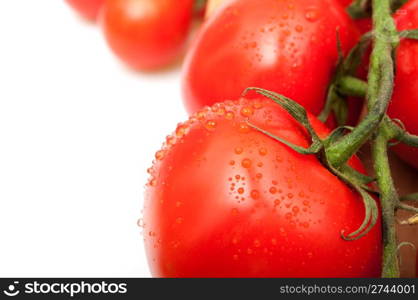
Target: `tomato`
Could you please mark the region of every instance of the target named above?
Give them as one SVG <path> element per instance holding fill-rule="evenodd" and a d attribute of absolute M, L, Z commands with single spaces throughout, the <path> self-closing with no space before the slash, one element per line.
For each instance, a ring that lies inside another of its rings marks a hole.
<path fill-rule="evenodd" d="M 174 134 L 168 137 L 163 149 L 157 152 L 153 167 L 148 171 L 151 175 L 147 188 L 144 212 L 144 235 L 148 261 L 153 275 L 157 277 L 374 277 L 380 275 L 381 251 L 381 233 L 379 223 L 364 237 L 355 241 L 344 241 L 341 236 L 342 229 L 347 234 L 357 228 L 363 221 L 364 209 L 361 197 L 325 168 L 315 155 L 302 155 L 247 125 L 246 120 L 291 142 L 304 147 L 308 146 L 310 139 L 305 130 L 279 106 L 269 100 L 255 99 L 241 99 L 237 101 L 217 104 L 194 115 L 185 124 L 180 124 Z M 322 123 L 310 115 L 311 123 L 321 137 L 325 137 L 329 132 Z M 351 164 L 362 171 L 362 166 L 357 158 L 353 158 Z"/>
<path fill-rule="evenodd" d="M 97 19 L 98 14 L 103 4 L 104 0 L 66 0 L 67 2 L 85 18 L 93 21 Z"/>
<path fill-rule="evenodd" d="M 133 68 L 140 70 L 149 70 L 163 67 L 173 62 L 182 52 L 192 20 L 193 12 L 194 0 L 107 0 L 102 15 L 101 21 L 104 34 L 110 47 L 119 58 Z"/>
<path fill-rule="evenodd" d="M 405 126 L 408 131 L 413 134 L 418 134 L 418 119 L 416 113 L 418 110 L 418 42 L 414 40 L 403 39 L 397 51 L 396 60 L 396 64 L 397 68 L 396 72 L 394 93 L 388 111 L 389 117 L 399 119 Z M 395 15 L 395 19 L 398 30 L 405 30 L 418 28 L 418 0 L 411 0 Z M 392 149 L 404 160 L 418 169 L 418 149 L 401 144 Z"/>
<path fill-rule="evenodd" d="M 323 108 L 328 84 L 333 74 L 338 56 L 336 36 L 338 30 L 344 52 L 350 49 L 358 40 L 358 33 L 354 25 L 340 5 L 333 0 L 301 0 L 297 1 L 285 0 L 248 0 L 244 1 L 232 0 L 226 2 L 215 15 L 207 20 L 188 55 L 184 66 L 183 87 L 186 108 L 191 114 L 206 105 L 210 105 L 224 99 L 236 99 L 245 88 L 252 86 L 268 89 L 282 94 L 299 102 L 314 114 L 318 114 Z"/>

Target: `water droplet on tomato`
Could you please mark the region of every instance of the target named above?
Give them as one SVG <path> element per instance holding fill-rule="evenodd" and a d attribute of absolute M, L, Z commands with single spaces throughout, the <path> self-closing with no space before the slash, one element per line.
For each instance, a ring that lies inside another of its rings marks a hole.
<path fill-rule="evenodd" d="M 183 125 L 179 125 L 176 130 L 176 136 L 179 138 L 183 137 L 185 135 L 187 131 L 187 127 Z"/>
<path fill-rule="evenodd" d="M 249 133 L 251 129 L 249 125 L 245 122 L 240 122 L 238 126 L 238 129 L 239 133 Z"/>
<path fill-rule="evenodd" d="M 231 120 L 234 118 L 235 114 L 233 112 L 229 111 L 225 113 L 225 117 L 226 119 Z"/>
<path fill-rule="evenodd" d="M 205 128 L 212 131 L 213 130 L 215 130 L 217 125 L 216 121 L 212 120 L 208 120 L 205 125 Z"/>
<path fill-rule="evenodd" d="M 250 194 L 252 199 L 256 200 L 257 199 L 258 199 L 260 195 L 258 190 L 252 190 Z"/>
<path fill-rule="evenodd" d="M 265 156 L 268 152 L 266 148 L 261 148 L 259 149 L 259 153 L 261 156 Z"/>
<path fill-rule="evenodd" d="M 319 11 L 315 8 L 311 8 L 306 11 L 305 16 L 306 20 L 310 21 L 311 22 L 316 22 L 319 18 Z"/>
<path fill-rule="evenodd" d="M 165 150 L 161 150 L 159 151 L 155 154 L 155 158 L 158 160 L 163 160 L 166 154 L 166 151 Z"/>
<path fill-rule="evenodd" d="M 271 187 L 269 190 L 269 191 L 271 194 L 275 194 L 277 192 L 277 188 L 275 187 Z"/>
<path fill-rule="evenodd" d="M 242 163 L 241 163 L 244 168 L 250 168 L 252 164 L 252 161 L 250 159 L 246 158 L 242 160 Z"/>
<path fill-rule="evenodd" d="M 145 227 L 144 221 L 141 217 L 139 220 L 138 218 L 137 225 L 138 227 L 143 228 Z"/>
<path fill-rule="evenodd" d="M 149 184 L 151 187 L 155 187 L 157 184 L 157 180 L 155 178 L 151 178 L 153 179 L 150 179 Z"/>
<path fill-rule="evenodd" d="M 254 112 L 252 108 L 248 106 L 244 106 L 241 110 L 240 112 L 243 117 L 249 117 L 253 115 L 253 111 Z"/>
<path fill-rule="evenodd" d="M 236 147 L 234 151 L 237 155 L 244 153 L 243 152 L 243 148 L 241 147 Z"/>
<path fill-rule="evenodd" d="M 238 188 L 238 190 L 237 190 L 239 194 L 243 194 L 245 192 L 244 188 Z"/>

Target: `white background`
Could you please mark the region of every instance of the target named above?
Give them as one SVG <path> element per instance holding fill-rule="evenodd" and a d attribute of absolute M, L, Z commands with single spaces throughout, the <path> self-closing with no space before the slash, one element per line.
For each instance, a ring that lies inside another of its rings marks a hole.
<path fill-rule="evenodd" d="M 181 102 L 179 67 L 168 71 L 150 74 L 139 74 L 131 71 L 119 62 L 109 51 L 98 27 L 83 21 L 61 0 L 0 0 L 0 277 L 41 276 L 110 276 L 150 276 L 145 257 L 140 230 L 136 225 L 142 207 L 144 186 L 147 178 L 146 171 L 166 135 L 172 132 L 178 122 L 185 120 L 186 115 Z"/>

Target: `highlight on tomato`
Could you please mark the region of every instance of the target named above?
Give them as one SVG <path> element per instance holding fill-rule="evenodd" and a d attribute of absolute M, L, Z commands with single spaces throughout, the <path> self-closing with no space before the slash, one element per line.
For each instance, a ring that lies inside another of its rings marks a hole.
<path fill-rule="evenodd" d="M 303 155 L 252 127 L 256 126 L 299 146 L 306 147 L 310 144 L 310 138 L 303 126 L 292 118 L 284 109 L 269 100 L 254 97 L 216 104 L 193 114 L 188 121 L 179 125 L 173 135 L 168 136 L 163 148 L 156 153 L 146 192 L 143 229 L 147 255 L 152 274 L 156 277 L 379 277 L 381 268 L 381 230 L 380 219 L 367 235 L 357 240 L 345 241 L 341 234 L 355 231 L 364 220 L 363 198 L 324 167 L 315 155 Z M 318 135 L 324 138 L 330 131 L 310 113 L 309 119 Z M 359 171 L 364 171 L 359 160 L 355 156 L 348 163 Z"/>
<path fill-rule="evenodd" d="M 130 67 L 139 70 L 152 70 L 164 67 L 174 62 L 181 54 L 184 48 L 190 27 L 193 15 L 194 0 L 107 0 L 101 15 L 101 23 L 104 34 L 110 47 L 117 56 Z"/>
<path fill-rule="evenodd" d="M 325 96 L 338 59 L 337 32 L 343 51 L 347 52 L 357 42 L 359 35 L 354 23 L 336 0 L 301 0 L 297 1 L 257 0 L 229 0 L 219 8 L 218 12 L 206 21 L 188 53 L 183 72 L 183 90 L 185 105 L 189 113 L 195 112 L 204 106 L 226 99 L 236 99 L 245 88 L 254 86 L 274 91 L 295 100 L 316 115 L 322 110 L 325 100 Z"/>
<path fill-rule="evenodd" d="M 105 0 L 66 0 L 67 3 L 71 6 L 81 15 L 85 18 L 91 21 L 95 21 L 97 18 L 101 8 L 102 8 L 104 1 Z"/>

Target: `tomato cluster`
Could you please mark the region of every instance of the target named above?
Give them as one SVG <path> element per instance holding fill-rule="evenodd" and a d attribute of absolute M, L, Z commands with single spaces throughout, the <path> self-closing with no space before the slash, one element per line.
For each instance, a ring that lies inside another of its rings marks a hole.
<path fill-rule="evenodd" d="M 303 106 L 315 133 L 321 138 L 327 138 L 336 126 L 332 116 L 325 125 L 317 118 L 329 101 L 330 85 L 336 77 L 341 61 L 359 41 L 362 34 L 372 30 L 371 18 L 353 20 L 346 10 L 353 0 L 207 0 L 205 17 L 186 54 L 182 75 L 184 104 L 190 115 L 189 121 L 181 123 L 156 154 L 146 191 L 143 226 L 146 250 L 152 274 L 159 277 L 376 277 L 381 274 L 382 254 L 381 215 L 376 216 L 376 225 L 360 239 L 347 241 L 345 237 L 358 229 L 367 216 L 361 194 L 326 165 L 320 155 L 298 153 L 297 147 L 309 147 L 313 134 L 281 106 L 255 92 L 243 93 L 250 86 L 272 91 L 291 99 Z M 194 16 L 201 18 L 204 14 L 196 9 L 203 0 L 66 0 L 86 18 L 99 21 L 109 46 L 119 58 L 131 67 L 142 71 L 161 68 L 177 61 L 185 48 Z M 418 41 L 411 39 L 403 39 L 395 56 L 397 69 L 394 92 L 387 115 L 397 120 L 412 134 L 418 134 Z M 418 0 L 410 0 L 393 15 L 399 31 L 418 28 Z M 362 100 L 340 94 L 348 104 L 349 126 L 357 123 L 363 106 Z M 418 168 L 418 149 L 401 144 L 392 149 L 404 160 Z M 363 58 L 357 74 L 363 80 L 367 79 L 370 50 Z M 347 164 L 361 174 L 367 172 L 355 154 Z"/>

